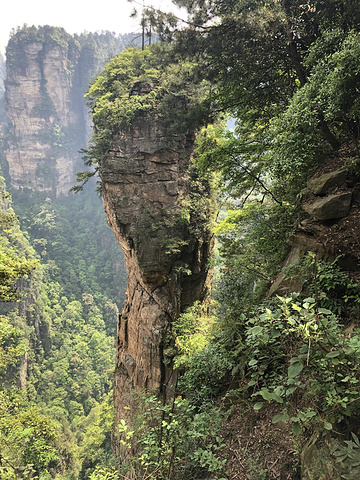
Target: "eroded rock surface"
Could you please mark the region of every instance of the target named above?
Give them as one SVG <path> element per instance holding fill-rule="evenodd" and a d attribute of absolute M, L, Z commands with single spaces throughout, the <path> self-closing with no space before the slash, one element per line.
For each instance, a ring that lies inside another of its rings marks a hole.
<path fill-rule="evenodd" d="M 312 177 L 309 181 L 309 187 L 312 192 L 316 195 L 323 195 L 327 193 L 332 187 L 340 187 L 344 185 L 347 177 L 347 169 L 340 169 L 328 172 L 327 172 L 319 176 Z"/>
<path fill-rule="evenodd" d="M 307 203 L 303 205 L 304 210 L 312 217 L 318 220 L 329 220 L 341 218 L 347 216 L 350 211 L 352 198 L 352 192 L 343 192 L 345 193 L 336 194 L 318 198 L 311 203 Z"/>
<path fill-rule="evenodd" d="M 160 122 L 148 119 L 139 119 L 133 126 L 122 130 L 112 143 L 112 147 L 99 165 L 107 219 L 123 249 L 126 261 L 128 281 L 126 300 L 119 319 L 115 381 L 115 406 L 117 423 L 122 418 L 131 416 L 131 412 L 126 407 L 133 405 L 132 392 L 146 389 L 167 395 L 177 380 L 166 355 L 166 349 L 171 342 L 171 324 L 180 312 L 197 300 L 203 301 L 208 294 L 211 273 L 208 266 L 212 245 L 212 238 L 208 221 L 209 212 L 202 209 L 204 198 L 208 196 L 208 188 L 197 176 L 191 165 L 193 135 L 168 135 Z"/>
<path fill-rule="evenodd" d="M 57 45 L 44 42 L 32 42 L 23 44 L 22 57 L 17 58 L 16 62 L 8 62 L 6 88 L 6 109 L 11 134 L 6 155 L 12 186 L 16 188 L 22 187 L 45 192 L 53 196 L 67 194 L 75 179 L 74 169 L 79 157 L 74 144 L 79 142 L 76 136 L 80 136 L 80 125 L 83 121 L 79 114 L 79 106 L 74 103 L 73 94 L 74 72 L 73 67 L 76 56 L 72 58 L 69 52 Z"/>

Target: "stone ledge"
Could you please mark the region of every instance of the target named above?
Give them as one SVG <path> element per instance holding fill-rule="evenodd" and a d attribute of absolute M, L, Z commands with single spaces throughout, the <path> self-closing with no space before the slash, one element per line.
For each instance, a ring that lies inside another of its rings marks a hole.
<path fill-rule="evenodd" d="M 339 194 L 331 195 L 317 199 L 311 203 L 304 203 L 303 208 L 309 215 L 317 220 L 323 221 L 328 220 L 342 218 L 348 215 L 351 207 L 352 196 L 352 192 L 347 192 Z"/>
<path fill-rule="evenodd" d="M 325 173 L 320 176 L 315 178 L 311 178 L 308 183 L 309 189 L 316 195 L 323 195 L 327 193 L 330 188 L 338 186 L 338 187 L 344 185 L 347 175 L 347 169 L 341 169 L 339 170 L 333 171 Z"/>

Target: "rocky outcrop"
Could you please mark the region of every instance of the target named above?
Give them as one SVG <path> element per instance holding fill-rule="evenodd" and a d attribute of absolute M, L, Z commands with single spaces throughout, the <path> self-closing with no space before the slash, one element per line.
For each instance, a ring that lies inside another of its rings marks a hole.
<path fill-rule="evenodd" d="M 325 173 L 317 173 L 309 179 L 307 187 L 303 193 L 303 201 L 302 208 L 308 215 L 298 225 L 294 235 L 290 239 L 291 247 L 288 255 L 284 263 L 285 268 L 299 262 L 306 252 L 310 251 L 316 253 L 318 257 L 330 262 L 339 257 L 338 263 L 345 271 L 356 272 L 360 270 L 358 242 L 360 223 L 360 197 L 357 179 L 344 168 L 332 168 L 330 165 Z M 284 273 L 280 273 L 271 286 L 268 295 L 301 290 L 302 284 L 298 282 L 290 281 Z"/>
<path fill-rule="evenodd" d="M 99 170 L 108 222 L 122 247 L 126 260 L 128 281 L 126 299 L 119 319 L 115 381 L 115 399 L 116 421 L 130 416 L 133 403 L 132 392 L 146 390 L 159 392 L 166 396 L 176 382 L 176 376 L 171 367 L 171 359 L 166 357 L 166 348 L 172 343 L 171 324 L 183 310 L 197 300 L 203 301 L 209 292 L 210 272 L 208 265 L 212 246 L 212 239 L 208 222 L 209 211 L 203 211 L 199 203 L 208 197 L 208 188 L 198 177 L 190 165 L 194 138 L 189 134 L 170 135 L 157 119 L 140 118 L 130 127 L 122 129 L 118 136 L 114 138 L 110 150 L 100 163 Z"/>
<path fill-rule="evenodd" d="M 341 218 L 347 216 L 350 210 L 352 198 L 352 192 L 345 192 L 342 193 L 331 195 L 317 199 L 311 203 L 308 203 L 303 206 L 303 209 L 312 217 L 317 220 L 329 220 Z"/>
<path fill-rule="evenodd" d="M 344 185 L 346 181 L 347 175 L 347 169 L 339 169 L 334 171 L 326 172 L 319 176 L 315 176 L 310 179 L 308 183 L 308 189 L 316 195 L 323 195 L 327 193 L 332 187 L 340 187 Z"/>
<path fill-rule="evenodd" d="M 21 65 L 16 61 L 7 61 L 6 102 L 6 110 L 10 126 L 10 135 L 6 155 L 12 186 L 17 188 L 23 187 L 45 192 L 57 197 L 68 192 L 74 181 L 74 169 L 79 157 L 74 147 L 76 133 L 83 122 L 79 115 L 77 106 L 72 100 L 74 64 L 77 58 L 76 52 L 71 53 L 57 44 L 32 40 L 30 43 L 25 42 L 21 47 L 22 53 Z M 20 48 L 17 55 L 20 59 Z"/>
<path fill-rule="evenodd" d="M 331 220 L 342 218 L 348 215 L 350 211 L 353 194 L 352 190 L 338 191 L 332 191 L 344 187 L 347 177 L 347 173 L 346 169 L 340 169 L 314 176 L 309 180 L 307 191 L 312 194 L 309 200 L 304 202 L 303 208 L 313 219 L 322 221 Z"/>
<path fill-rule="evenodd" d="M 92 132 L 92 125 L 84 97 L 90 81 L 103 66 L 106 60 L 124 47 L 124 39 L 108 34 L 85 34 L 74 37 L 68 34 L 61 28 L 45 26 L 43 27 L 25 27 L 12 36 L 7 47 L 7 69 L 5 87 L 5 101 L 8 127 L 5 155 L 11 184 L 15 189 L 26 188 L 46 193 L 49 197 L 57 197 L 68 194 L 69 190 L 76 182 L 76 172 L 84 169 L 79 150 L 85 148 Z"/>

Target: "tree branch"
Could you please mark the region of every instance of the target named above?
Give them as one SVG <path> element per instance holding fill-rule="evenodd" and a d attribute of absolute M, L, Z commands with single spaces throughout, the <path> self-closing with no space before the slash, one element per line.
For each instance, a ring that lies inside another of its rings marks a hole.
<path fill-rule="evenodd" d="M 233 160 L 235 160 L 237 165 L 246 173 L 252 178 L 259 183 L 261 187 L 265 190 L 266 194 L 267 192 L 277 204 L 282 205 L 282 202 L 278 200 L 275 196 L 266 186 L 262 180 L 247 167 L 242 164 L 239 164 L 236 157 L 232 155 Z"/>

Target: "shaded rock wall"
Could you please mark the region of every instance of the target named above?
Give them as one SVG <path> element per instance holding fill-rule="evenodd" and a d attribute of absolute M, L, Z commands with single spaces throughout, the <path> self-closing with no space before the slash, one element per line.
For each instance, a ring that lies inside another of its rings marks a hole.
<path fill-rule="evenodd" d="M 22 68 L 17 68 L 16 64 L 8 62 L 6 88 L 6 110 L 9 121 L 10 136 L 8 142 L 8 147 L 5 153 L 12 185 L 16 188 L 24 187 L 46 192 L 53 196 L 58 196 L 68 193 L 69 189 L 74 183 L 74 169 L 79 157 L 75 146 L 79 142 L 75 135 L 80 134 L 80 128 L 85 120 L 80 117 L 78 105 L 73 101 L 74 65 L 77 59 L 75 51 L 72 55 L 58 45 L 44 42 L 32 42 L 23 44 Z M 78 103 L 83 101 L 80 96 Z"/>
<path fill-rule="evenodd" d="M 303 192 L 302 208 L 308 216 L 298 224 L 294 236 L 290 238 L 291 247 L 287 258 L 284 263 L 284 267 L 298 263 L 305 254 L 310 251 L 316 253 L 318 257 L 328 261 L 338 258 L 338 263 L 345 271 L 353 272 L 357 281 L 360 265 L 359 239 L 360 231 L 360 200 L 359 179 L 350 168 L 346 169 L 343 164 L 347 161 L 345 156 L 339 160 L 341 169 L 338 164 L 332 165 L 330 161 L 324 172 L 320 169 L 314 176 L 309 179 L 307 188 Z M 277 293 L 283 294 L 288 292 L 301 290 L 302 284 L 287 280 L 284 274 L 280 273 L 269 290 L 270 295 Z"/>
<path fill-rule="evenodd" d="M 0 114 L 0 122 L 7 123 L 7 130 L 5 146 L 5 158 L 12 186 L 17 189 L 24 188 L 43 192 L 52 197 L 67 195 L 69 190 L 76 182 L 76 172 L 84 169 L 79 150 L 85 148 L 92 132 L 92 122 L 84 98 L 90 82 L 103 67 L 106 61 L 124 48 L 133 37 L 132 33 L 117 37 L 109 32 L 99 34 L 85 33 L 80 35 L 70 36 L 63 28 L 50 26 L 36 27 L 21 28 L 11 38 L 7 47 L 5 103 L 7 118 L 3 121 Z"/>
<path fill-rule="evenodd" d="M 166 349 L 171 341 L 171 323 L 185 308 L 197 300 L 203 301 L 208 294 L 211 274 L 208 265 L 212 247 L 212 238 L 209 226 L 197 210 L 193 200 L 199 192 L 195 191 L 201 184 L 209 195 L 208 188 L 194 179 L 195 172 L 191 169 L 191 158 L 194 140 L 192 135 L 167 135 L 165 128 L 157 120 L 139 119 L 133 126 L 123 130 L 113 141 L 111 149 L 99 165 L 107 219 L 122 247 L 126 260 L 128 280 L 126 298 L 119 320 L 115 380 L 115 397 L 116 421 L 131 416 L 131 412 L 126 407 L 134 405 L 132 392 L 147 389 L 167 395 L 176 381 L 176 376 L 166 358 Z"/>

